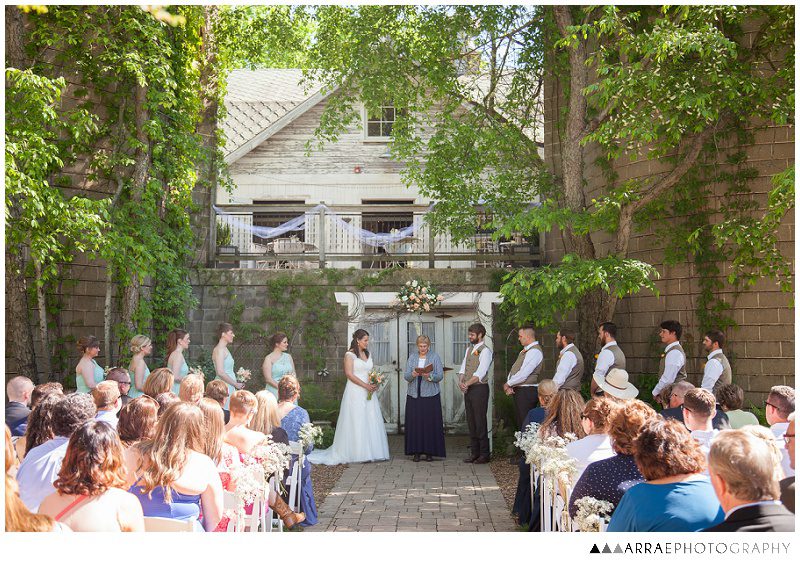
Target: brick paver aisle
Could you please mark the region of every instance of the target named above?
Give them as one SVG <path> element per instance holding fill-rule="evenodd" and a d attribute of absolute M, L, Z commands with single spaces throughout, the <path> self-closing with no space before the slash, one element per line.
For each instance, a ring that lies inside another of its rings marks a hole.
<path fill-rule="evenodd" d="M 350 464 L 319 510 L 319 523 L 304 531 L 382 531 L 386 532 L 439 531 L 514 531 L 515 525 L 489 466 L 463 463 L 462 459 L 467 455 L 467 438 L 462 436 L 447 436 L 446 441 L 447 459 L 415 463 L 403 453 L 403 436 L 389 436 L 391 460 L 378 463 Z"/>

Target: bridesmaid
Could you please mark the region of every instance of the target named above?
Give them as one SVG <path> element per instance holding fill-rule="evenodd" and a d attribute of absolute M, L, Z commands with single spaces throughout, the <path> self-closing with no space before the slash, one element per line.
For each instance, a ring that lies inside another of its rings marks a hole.
<path fill-rule="evenodd" d="M 234 366 L 234 360 L 227 346 L 233 342 L 235 336 L 232 325 L 228 323 L 221 323 L 217 328 L 218 342 L 212 352 L 212 358 L 216 374 L 216 378 L 223 380 L 227 384 L 229 396 L 236 390 L 242 389 L 243 385 L 236 381 Z M 223 409 L 229 409 L 229 398 L 225 405 Z"/>
<path fill-rule="evenodd" d="M 152 353 L 153 347 L 151 339 L 143 335 L 136 335 L 131 339 L 130 346 L 130 350 L 133 354 L 129 367 L 129 371 L 133 383 L 130 389 L 129 397 L 136 398 L 142 395 L 144 384 L 150 372 L 144 358 Z"/>
<path fill-rule="evenodd" d="M 167 366 L 173 373 L 175 380 L 172 390 L 174 394 L 179 394 L 180 384 L 182 380 L 189 372 L 189 368 L 185 358 L 184 352 L 188 349 L 190 342 L 190 335 L 187 330 L 179 329 L 174 329 L 168 334 L 167 341 Z"/>
<path fill-rule="evenodd" d="M 278 384 L 276 380 L 287 374 L 291 374 L 296 375 L 295 368 L 292 356 L 287 353 L 289 345 L 287 334 L 278 331 L 269 338 L 269 344 L 272 348 L 272 352 L 266 356 L 262 365 L 262 371 L 265 378 L 266 390 L 272 393 L 277 399 L 278 391 Z"/>
<path fill-rule="evenodd" d="M 94 336 L 89 336 L 81 337 L 77 343 L 77 347 L 82 356 L 76 368 L 76 386 L 78 392 L 87 393 L 91 391 L 96 385 L 104 379 L 104 372 L 94 359 L 99 355 L 100 349 L 100 344 L 98 339 Z"/>
<path fill-rule="evenodd" d="M 438 354 L 430 350 L 431 342 L 429 337 L 420 334 L 415 341 L 419 352 L 410 355 L 407 364 L 404 379 L 408 382 L 405 417 L 406 424 L 405 439 L 405 455 L 414 455 L 413 462 L 419 462 L 421 453 L 426 455 L 426 461 L 432 461 L 434 456 L 445 458 L 445 443 L 439 383 L 443 378 L 443 365 Z M 427 370 L 428 365 L 433 368 Z"/>

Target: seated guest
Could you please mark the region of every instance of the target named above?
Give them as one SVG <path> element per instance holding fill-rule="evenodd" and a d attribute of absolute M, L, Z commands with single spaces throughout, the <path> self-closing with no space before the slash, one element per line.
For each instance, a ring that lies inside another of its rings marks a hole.
<path fill-rule="evenodd" d="M 108 380 L 98 383 L 91 393 L 92 397 L 97 409 L 97 413 L 95 417 L 95 421 L 104 421 L 116 429 L 118 420 L 117 415 L 122 406 L 120 391 L 117 382 Z"/>
<path fill-rule="evenodd" d="M 64 396 L 61 392 L 54 392 L 42 398 L 33 409 L 28 418 L 28 425 L 25 436 L 19 439 L 16 444 L 17 454 L 21 461 L 30 450 L 41 445 L 55 437 L 53 430 L 53 412 L 57 404 Z"/>
<path fill-rule="evenodd" d="M 582 417 L 584 402 L 580 394 L 577 390 L 561 388 L 556 392 L 547 409 L 547 416 L 543 422 L 539 431 L 541 437 L 557 436 L 562 437 L 567 433 L 571 433 L 580 439 L 586 435 L 582 425 Z"/>
<path fill-rule="evenodd" d="M 189 374 L 181 380 L 179 388 L 179 397 L 181 401 L 197 404 L 203 396 L 204 392 L 204 386 L 203 379 L 199 376 L 195 374 Z"/>
<path fill-rule="evenodd" d="M 132 456 L 137 454 L 133 446 L 140 441 L 153 438 L 157 421 L 159 405 L 155 400 L 146 396 L 140 396 L 133 399 L 129 404 L 122 408 L 117 426 L 117 431 L 123 447 L 124 462 L 130 462 Z"/>
<path fill-rule="evenodd" d="M 616 506 L 630 487 L 644 481 L 633 457 L 633 444 L 646 421 L 655 419 L 657 415 L 649 405 L 639 400 L 629 400 L 614 407 L 609 414 L 607 432 L 610 438 L 614 456 L 588 465 L 573 489 L 569 504 L 570 517 L 575 517 L 577 510 L 576 501 L 587 496 L 607 501 Z"/>
<path fill-rule="evenodd" d="M 794 389 L 789 386 L 780 385 L 772 387 L 765 403 L 765 409 L 766 419 L 770 426 L 770 428 L 779 444 L 784 442 L 784 435 L 789 425 L 788 416 L 795 410 Z M 785 447 L 781 448 L 783 455 L 782 465 L 784 472 L 784 477 L 794 476 L 794 470 L 789 461 L 788 452 Z"/>
<path fill-rule="evenodd" d="M 519 473 L 518 481 L 512 513 L 517 515 L 517 522 L 521 525 L 527 524 L 531 526 L 531 489 L 530 466 L 523 457 L 518 463 Z M 544 379 L 539 382 L 537 395 L 539 406 L 530 410 L 522 424 L 522 432 L 526 429 L 530 423 L 542 423 L 546 416 L 546 408 L 557 390 L 556 384 L 550 379 Z M 538 520 L 538 508 L 535 512 Z"/>
<path fill-rule="evenodd" d="M 62 384 L 58 382 L 49 382 L 42 384 L 36 385 L 31 395 L 31 410 L 35 409 L 41 400 L 53 393 L 63 394 L 64 393 Z"/>
<path fill-rule="evenodd" d="M 174 376 L 168 368 L 158 368 L 149 374 L 145 380 L 142 390 L 143 393 L 157 400 L 158 395 L 165 392 L 171 392 L 174 382 Z"/>
<path fill-rule="evenodd" d="M 256 397 L 253 393 L 246 390 L 238 390 L 231 395 L 229 405 L 230 419 L 226 427 L 225 441 L 235 447 L 241 454 L 249 454 L 255 446 L 264 441 L 266 437 L 263 433 L 254 431 L 248 427 L 256 412 L 258 402 Z"/>
<path fill-rule="evenodd" d="M 616 405 L 612 398 L 606 397 L 597 397 L 589 400 L 585 406 L 581 415 L 582 424 L 586 437 L 569 443 L 566 447 L 568 454 L 577 461 L 577 472 L 574 479 L 577 481 L 587 466 L 592 463 L 615 456 L 611 444 L 610 438 L 607 433 L 608 419 L 611 411 Z M 598 377 L 598 385 L 602 388 L 599 382 L 607 383 L 602 377 Z M 614 373 L 615 369 L 608 373 Z"/>
<path fill-rule="evenodd" d="M 54 483 L 56 492 L 45 498 L 39 508 L 40 512 L 66 524 L 74 531 L 83 532 L 144 531 L 144 520 L 141 506 L 137 498 L 125 490 L 126 484 L 121 442 L 113 427 L 108 422 L 90 421 L 80 427 L 70 438 L 60 473 Z M 93 392 L 104 383 L 100 382 Z"/>
<path fill-rule="evenodd" d="M 11 434 L 9 429 L 6 425 L 5 432 L 5 458 L 6 464 L 5 487 L 5 532 L 51 532 L 70 531 L 68 527 L 58 522 L 54 522 L 51 518 L 45 515 L 31 513 L 20 499 L 17 484 L 13 477 L 12 470 L 15 466 L 16 458 L 11 440 Z"/>
<path fill-rule="evenodd" d="M 794 516 L 778 500 L 780 493 L 779 481 L 782 474 L 780 451 L 768 440 L 751 434 L 745 430 L 720 432 L 711 447 L 708 459 L 710 478 L 719 501 L 725 513 L 724 521 L 703 531 L 710 532 L 794 532 Z"/>
<path fill-rule="evenodd" d="M 240 463 L 240 455 L 234 447 L 224 441 L 225 430 L 222 409 L 217 402 L 209 398 L 202 398 L 198 404 L 204 415 L 204 429 L 206 433 L 206 453 L 217 465 L 223 488 L 229 491 L 235 491 L 235 484 L 231 477 L 231 473 Z M 288 529 L 305 520 L 305 515 L 301 513 L 294 513 L 276 491 L 269 491 L 269 505 L 279 516 Z M 232 515 L 232 511 L 226 511 L 225 516 L 214 531 L 226 531 L 228 522 Z M 252 506 L 247 508 L 245 513 L 252 513 Z"/>
<path fill-rule="evenodd" d="M 696 387 L 689 382 L 684 380 L 674 384 L 670 396 L 668 409 L 662 410 L 660 413 L 663 417 L 677 420 L 683 423 L 683 414 L 682 405 L 684 401 L 685 394 Z M 712 419 L 712 425 L 713 429 L 721 430 L 731 428 L 726 414 L 718 404 L 715 408 L 717 410 Z"/>
<path fill-rule="evenodd" d="M 299 441 L 299 431 L 304 424 L 310 422 L 310 418 L 306 410 L 297 405 L 301 390 L 299 382 L 294 375 L 288 374 L 282 377 L 278 384 L 279 401 L 278 406 L 278 415 L 281 419 L 281 426 L 286 432 L 290 441 Z M 317 523 L 317 512 L 311 480 L 311 462 L 305 458 L 301 473 L 301 487 L 300 510 L 305 513 L 306 519 L 301 525 L 309 526 Z M 304 449 L 306 455 L 314 449 L 312 444 Z"/>
<path fill-rule="evenodd" d="M 29 378 L 22 376 L 17 376 L 8 381 L 6 390 L 8 399 L 5 409 L 5 423 L 10 428 L 12 436 L 17 437 L 24 434 L 27 426 L 27 419 L 31 411 L 30 407 L 31 403 L 31 396 L 34 389 L 34 384 Z"/>
<path fill-rule="evenodd" d="M 691 433 L 692 438 L 698 441 L 703 455 L 707 456 L 711 444 L 719 431 L 713 428 L 712 421 L 716 411 L 716 401 L 714 396 L 709 390 L 701 388 L 694 388 L 685 394 L 683 403 L 684 423 L 686 427 Z"/>
<path fill-rule="evenodd" d="M 223 507 L 223 491 L 216 464 L 203 452 L 206 448 L 203 413 L 197 405 L 180 402 L 170 406 L 159 420 L 152 440 L 144 440 L 134 446 L 135 453 L 131 454 L 127 463 L 129 490 L 139 498 L 145 517 L 160 517 L 181 520 L 193 520 L 196 531 L 212 531 L 220 521 Z M 202 509 L 202 526 L 199 520 Z"/>
<path fill-rule="evenodd" d="M 263 390 L 256 393 L 256 398 L 258 403 L 256 412 L 248 428 L 254 431 L 260 432 L 266 435 L 271 435 L 274 442 L 288 444 L 289 440 L 286 431 L 280 427 L 281 421 L 278 415 L 278 402 L 274 395 L 268 390 Z"/>
<path fill-rule="evenodd" d="M 20 466 L 17 476 L 22 500 L 31 511 L 37 511 L 43 499 L 54 492 L 53 482 L 58 476 L 67 447 L 70 435 L 85 423 L 93 419 L 96 411 L 92 397 L 85 393 L 74 393 L 60 398 L 53 409 L 52 424 L 54 438 L 30 450 L 26 455 Z"/>
<path fill-rule="evenodd" d="M 207 384 L 205 390 L 205 396 L 217 401 L 223 409 L 224 415 L 224 423 L 227 424 L 230 418 L 229 410 L 225 409 L 229 402 L 229 395 L 226 383 L 220 379 L 215 379 Z"/>
<path fill-rule="evenodd" d="M 120 393 L 120 399 L 123 407 L 129 403 L 133 399 L 129 394 L 131 389 L 132 383 L 130 375 L 126 369 L 118 367 L 110 369 L 106 377 L 106 380 L 113 381 L 117 383 Z"/>
<path fill-rule="evenodd" d="M 795 499 L 794 488 L 795 476 L 793 473 L 791 476 L 783 478 L 780 482 L 781 495 L 780 500 L 790 512 L 795 513 Z M 795 470 L 795 414 L 793 411 L 788 417 L 789 425 L 784 435 L 785 449 L 787 450 L 791 469 Z"/>
<path fill-rule="evenodd" d="M 741 387 L 735 384 L 724 384 L 718 390 L 716 396 L 720 407 L 727 414 L 731 429 L 738 429 L 746 425 L 758 425 L 758 418 L 751 412 L 742 410 L 744 399 L 744 393 Z"/>
<path fill-rule="evenodd" d="M 180 398 L 175 394 L 172 391 L 163 392 L 154 398 L 157 403 L 158 405 L 158 417 L 160 418 L 165 411 L 171 406 L 175 404 L 180 403 Z"/>
<path fill-rule="evenodd" d="M 605 377 L 597 375 L 593 378 L 598 387 L 598 391 L 596 391 L 595 395 L 602 393 L 605 397 L 609 397 L 613 400 L 626 400 L 636 398 L 639 392 L 637 388 L 629 382 L 629 375 L 627 371 L 621 368 L 614 368 L 609 371 Z"/>
<path fill-rule="evenodd" d="M 701 473 L 706 467 L 706 462 L 698 444 L 684 426 L 674 420 L 657 418 L 645 423 L 634 443 L 634 460 L 646 481 L 628 488 L 612 515 L 607 532 L 680 532 L 699 531 L 722 522 L 724 515 L 709 479 Z"/>

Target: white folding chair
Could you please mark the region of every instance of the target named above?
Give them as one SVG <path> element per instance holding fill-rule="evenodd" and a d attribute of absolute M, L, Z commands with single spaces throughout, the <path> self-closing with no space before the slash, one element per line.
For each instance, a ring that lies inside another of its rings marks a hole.
<path fill-rule="evenodd" d="M 144 517 L 144 522 L 145 532 L 194 532 L 194 521 L 190 520 L 180 520 L 158 517 Z"/>
<path fill-rule="evenodd" d="M 571 487 L 568 482 L 564 482 L 560 477 L 555 483 L 555 491 L 553 509 L 552 511 L 553 515 L 554 531 L 565 532 L 571 531 L 571 519 L 568 512 L 568 505 L 571 493 Z"/>
<path fill-rule="evenodd" d="M 540 488 L 540 506 L 541 514 L 540 519 L 542 532 L 548 532 L 552 531 L 552 509 L 553 499 L 550 480 L 547 476 L 539 474 Z"/>
<path fill-rule="evenodd" d="M 240 509 L 244 504 L 241 499 L 232 492 L 224 491 L 224 509 L 232 509 L 234 512 L 228 524 L 227 532 L 239 532 L 248 531 L 248 527 L 250 532 L 267 531 L 267 523 L 269 486 L 266 486 L 263 494 L 259 495 L 253 503 L 252 509 L 250 514 L 245 514 L 240 518 L 236 511 Z"/>
<path fill-rule="evenodd" d="M 305 456 L 303 452 L 302 444 L 298 442 L 290 441 L 290 455 L 297 457 L 292 467 L 291 473 L 286 482 L 289 487 L 289 497 L 288 504 L 291 510 L 296 512 L 300 510 L 301 493 L 302 471 Z"/>
<path fill-rule="evenodd" d="M 282 521 L 275 511 L 275 510 L 268 506 L 267 512 L 266 531 L 271 532 L 275 529 L 279 532 L 283 532 L 283 528 L 284 526 Z M 269 489 L 277 495 L 280 495 L 279 486 L 279 481 L 276 474 L 270 478 L 269 485 Z"/>

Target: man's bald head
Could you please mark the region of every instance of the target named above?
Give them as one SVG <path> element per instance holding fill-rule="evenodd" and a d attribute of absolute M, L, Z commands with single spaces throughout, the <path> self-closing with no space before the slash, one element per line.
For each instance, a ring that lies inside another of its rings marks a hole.
<path fill-rule="evenodd" d="M 16 376 L 7 383 L 7 396 L 9 401 L 22 403 L 26 405 L 30 405 L 30 399 L 34 386 L 33 382 L 28 378 L 24 376 Z"/>

